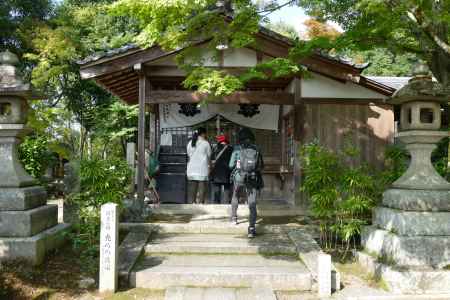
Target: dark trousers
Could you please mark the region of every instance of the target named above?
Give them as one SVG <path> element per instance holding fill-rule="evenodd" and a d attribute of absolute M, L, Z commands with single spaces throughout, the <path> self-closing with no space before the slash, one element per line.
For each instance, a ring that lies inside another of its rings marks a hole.
<path fill-rule="evenodd" d="M 230 184 L 226 184 L 214 183 L 212 185 L 214 203 L 217 204 L 229 204 L 230 202 Z"/>
<path fill-rule="evenodd" d="M 194 203 L 201 204 L 205 204 L 206 202 L 207 190 L 207 186 L 208 182 L 206 181 L 189 180 L 188 183 L 188 204 L 192 204 Z"/>
<path fill-rule="evenodd" d="M 237 212 L 240 192 L 244 189 L 247 196 L 248 203 L 249 209 L 249 227 L 255 227 L 257 217 L 256 198 L 257 193 L 257 189 L 252 187 L 248 187 L 244 184 L 235 184 L 233 188 L 232 205 L 232 218 L 237 218 Z"/>

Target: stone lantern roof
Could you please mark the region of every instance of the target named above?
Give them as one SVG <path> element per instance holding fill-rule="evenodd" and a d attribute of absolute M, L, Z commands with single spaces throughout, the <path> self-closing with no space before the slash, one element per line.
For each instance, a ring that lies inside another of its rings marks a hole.
<path fill-rule="evenodd" d="M 4 52 L 0 52 L 0 95 L 18 96 L 28 98 L 37 98 L 40 96 L 33 92 L 33 91 L 29 83 L 23 83 L 22 75 L 17 68 L 19 61 L 18 57 L 14 54 L 7 50 Z"/>
<path fill-rule="evenodd" d="M 424 64 L 418 64 L 414 67 L 413 74 L 414 75 L 408 82 L 408 84 L 397 90 L 389 101 L 392 104 L 401 104 L 414 101 L 424 101 L 431 102 L 448 103 L 450 100 L 450 89 L 446 88 L 436 81 L 433 80 L 428 67 Z"/>

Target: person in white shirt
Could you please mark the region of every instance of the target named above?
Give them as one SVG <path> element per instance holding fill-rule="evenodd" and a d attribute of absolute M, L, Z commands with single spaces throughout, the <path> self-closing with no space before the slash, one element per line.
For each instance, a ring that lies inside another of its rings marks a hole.
<path fill-rule="evenodd" d="M 188 190 L 188 203 L 199 203 L 203 204 L 206 203 L 207 189 L 209 175 L 211 152 L 211 147 L 209 143 L 206 139 L 206 129 L 200 126 L 194 133 L 192 140 L 189 141 L 187 147 L 187 152 L 189 160 L 187 166 Z M 198 194 L 198 200 L 197 197 L 197 192 Z"/>

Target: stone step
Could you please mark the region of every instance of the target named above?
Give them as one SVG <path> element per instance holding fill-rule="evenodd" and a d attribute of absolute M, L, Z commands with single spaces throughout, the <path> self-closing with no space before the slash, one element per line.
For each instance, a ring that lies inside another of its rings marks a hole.
<path fill-rule="evenodd" d="M 181 287 L 172 287 L 167 289 L 165 295 L 165 300 L 277 300 L 275 294 L 271 289 L 267 288 L 257 288 L 253 289 L 249 288 L 203 288 Z"/>
<path fill-rule="evenodd" d="M 231 266 L 226 267 L 222 266 L 173 266 L 159 265 L 153 267 L 140 270 L 131 273 L 130 278 L 130 286 L 134 287 L 154 289 L 166 289 L 176 286 L 201 287 L 220 287 L 224 288 L 247 287 L 252 287 L 255 283 L 268 286 L 275 290 L 298 290 L 303 291 L 311 289 L 311 275 L 302 267 L 266 267 Z"/>
<path fill-rule="evenodd" d="M 228 221 L 228 219 L 215 219 L 213 220 L 192 220 L 188 223 L 120 223 L 120 229 L 127 231 L 141 231 L 163 233 L 185 233 L 222 234 L 247 234 L 248 227 L 248 223 L 246 219 L 239 219 L 239 220 L 237 225 Z M 261 224 L 257 224 L 256 229 L 258 234 L 267 233 L 283 233 L 294 228 L 303 227 L 307 227 L 309 226 L 293 225 L 283 225 Z"/>
<path fill-rule="evenodd" d="M 168 254 L 156 253 L 152 255 L 147 255 L 142 258 L 135 270 L 141 270 L 157 266 L 176 267 L 209 267 L 213 266 L 220 267 L 278 267 L 295 268 L 302 272 L 306 272 L 306 268 L 302 262 L 295 257 L 283 255 L 266 256 L 256 255 L 234 255 L 212 254 L 190 254 L 186 255 L 182 254 Z"/>
<path fill-rule="evenodd" d="M 231 205 L 217 204 L 162 204 L 158 205 L 152 205 L 152 213 L 157 214 L 175 215 L 179 214 L 198 215 L 207 215 L 230 216 L 231 212 Z M 272 201 L 259 201 L 257 207 L 258 215 L 263 216 L 303 216 L 307 214 L 307 210 L 305 208 L 293 206 L 286 201 L 280 200 L 276 200 Z M 240 204 L 237 212 L 238 216 L 245 217 L 249 215 L 248 205 L 244 204 Z"/>
<path fill-rule="evenodd" d="M 297 255 L 296 248 L 287 236 L 282 235 L 280 236 L 272 234 L 263 234 L 253 239 L 249 239 L 244 235 L 222 234 L 163 234 L 148 243 L 145 248 L 145 253 L 172 253 L 195 254 L 269 254 Z"/>

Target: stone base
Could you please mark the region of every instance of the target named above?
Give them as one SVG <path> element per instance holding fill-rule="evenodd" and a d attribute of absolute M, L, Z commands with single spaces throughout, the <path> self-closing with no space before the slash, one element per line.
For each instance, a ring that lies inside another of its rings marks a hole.
<path fill-rule="evenodd" d="M 383 206 L 408 211 L 443 211 L 450 212 L 450 190 L 423 190 L 401 189 L 392 188 L 385 191 L 383 195 Z"/>
<path fill-rule="evenodd" d="M 43 187 L 39 186 L 31 186 L 33 187 L 19 188 L 2 188 L 0 191 L 0 211 L 20 211 L 32 209 L 46 204 L 47 199 L 47 195 L 46 191 Z"/>
<path fill-rule="evenodd" d="M 34 236 L 25 238 L 0 238 L 0 260 L 5 260 L 22 259 L 28 261 L 34 265 L 37 265 L 43 262 L 46 254 L 50 251 L 62 245 L 65 239 L 65 233 L 70 228 L 70 224 L 58 224 L 58 225 L 44 231 Z"/>
<path fill-rule="evenodd" d="M 450 271 L 444 270 L 429 270 L 417 268 L 398 268 L 382 263 L 378 262 L 376 258 L 366 253 L 358 252 L 357 257 L 358 261 L 368 272 L 373 274 L 376 278 L 381 279 L 386 283 L 390 291 L 397 294 L 442 294 L 450 293 Z"/>
<path fill-rule="evenodd" d="M 0 237 L 29 237 L 39 233 L 57 224 L 58 216 L 58 209 L 57 205 L 44 205 L 30 210 L 22 211 L 0 211 Z"/>
<path fill-rule="evenodd" d="M 378 229 L 373 226 L 364 227 L 361 234 L 362 244 L 367 252 L 379 257 L 384 261 L 403 266 L 427 266 L 437 268 L 443 268 L 450 265 L 450 236 L 403 236 L 392 233 L 386 230 Z"/>
<path fill-rule="evenodd" d="M 450 212 L 427 212 L 421 211 L 417 212 L 411 211 L 406 211 L 384 207 L 378 207 L 374 209 L 373 218 L 373 224 L 378 227 L 402 236 L 450 236 Z"/>

